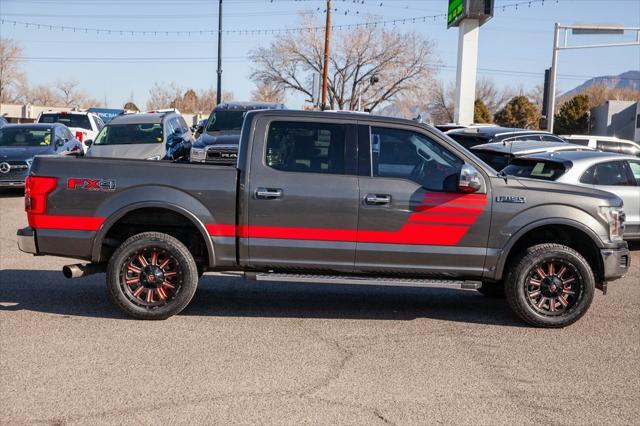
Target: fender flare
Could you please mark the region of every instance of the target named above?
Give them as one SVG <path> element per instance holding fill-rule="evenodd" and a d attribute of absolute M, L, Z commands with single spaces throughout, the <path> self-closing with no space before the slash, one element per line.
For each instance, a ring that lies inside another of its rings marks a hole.
<path fill-rule="evenodd" d="M 509 238 L 506 245 L 502 249 L 497 262 L 496 267 L 495 279 L 500 279 L 503 277 L 507 259 L 516 243 L 520 240 L 523 235 L 534 229 L 550 225 L 561 225 L 571 227 L 584 233 L 590 238 L 597 248 L 603 248 L 604 245 L 599 236 L 591 229 L 580 222 L 571 219 L 554 217 L 539 220 L 531 223 L 520 229 Z"/>
<path fill-rule="evenodd" d="M 170 210 L 183 216 L 190 221 L 198 229 L 204 240 L 207 248 L 209 268 L 215 266 L 215 250 L 210 236 L 201 220 L 188 210 L 176 204 L 172 203 L 152 201 L 147 202 L 141 202 L 130 204 L 112 213 L 99 228 L 94 238 L 92 248 L 92 262 L 98 262 L 101 257 L 102 246 L 105 236 L 115 223 L 127 214 L 133 211 L 148 208 L 156 208 Z"/>

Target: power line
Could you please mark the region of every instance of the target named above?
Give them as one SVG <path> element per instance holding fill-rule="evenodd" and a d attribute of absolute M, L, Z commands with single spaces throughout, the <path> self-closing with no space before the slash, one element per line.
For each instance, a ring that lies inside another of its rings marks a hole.
<path fill-rule="evenodd" d="M 64 31 L 76 33 L 92 33 L 109 35 L 132 36 L 166 36 L 173 35 L 177 36 L 208 35 L 217 34 L 217 30 L 207 29 L 167 30 L 147 30 L 125 29 L 95 28 L 70 26 L 38 23 L 1 18 L 0 25 L 12 24 L 14 26 L 18 25 L 37 30 Z M 420 23 L 437 22 L 438 18 L 446 18 L 446 13 L 373 21 L 363 23 L 332 25 L 331 30 L 342 30 L 358 28 L 368 28 L 391 25 L 391 26 Z M 224 30 L 224 35 L 251 35 L 288 34 L 324 30 L 324 26 L 317 26 L 313 27 L 272 28 Z M 504 10 L 521 6 L 539 4 L 544 5 L 545 0 L 527 0 L 500 6 Z"/>

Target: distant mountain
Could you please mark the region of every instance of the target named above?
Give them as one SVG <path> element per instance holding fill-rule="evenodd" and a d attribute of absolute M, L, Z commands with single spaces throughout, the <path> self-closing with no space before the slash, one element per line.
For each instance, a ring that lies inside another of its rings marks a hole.
<path fill-rule="evenodd" d="M 629 89 L 636 91 L 640 91 L 640 71 L 628 71 L 616 76 L 603 76 L 595 77 L 586 81 L 573 89 L 560 96 L 564 97 L 571 97 L 576 95 L 593 86 L 599 85 L 603 85 L 610 88 Z"/>

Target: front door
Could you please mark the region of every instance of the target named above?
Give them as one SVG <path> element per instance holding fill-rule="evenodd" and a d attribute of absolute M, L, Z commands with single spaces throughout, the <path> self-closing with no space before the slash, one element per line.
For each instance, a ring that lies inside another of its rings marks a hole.
<path fill-rule="evenodd" d="M 239 230 L 240 238 L 248 238 L 248 264 L 256 267 L 267 266 L 274 269 L 351 272 L 354 264 L 358 213 L 358 179 L 356 175 L 356 125 L 337 120 L 329 122 L 296 119 L 272 121 L 266 118 L 258 122 L 257 138 L 267 138 L 266 144 L 256 143 L 253 147 L 248 206 L 248 225 Z"/>
<path fill-rule="evenodd" d="M 458 192 L 458 179 L 464 161 L 424 132 L 400 128 L 359 126 L 359 151 L 369 150 L 369 169 L 359 177 L 360 206 L 356 260 L 356 271 L 387 273 L 409 273 L 451 277 L 478 277 L 483 272 L 490 221 L 490 204 L 485 183 L 475 194 Z"/>

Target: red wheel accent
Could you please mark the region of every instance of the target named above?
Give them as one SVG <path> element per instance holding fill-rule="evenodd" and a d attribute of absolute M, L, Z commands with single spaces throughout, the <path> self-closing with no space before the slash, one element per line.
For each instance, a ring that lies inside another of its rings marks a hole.
<path fill-rule="evenodd" d="M 129 257 L 121 272 L 121 287 L 127 298 L 137 305 L 151 309 L 164 305 L 172 300 L 180 290 L 181 286 L 182 274 L 179 263 L 170 253 L 158 248 L 152 247 L 143 249 Z"/>

